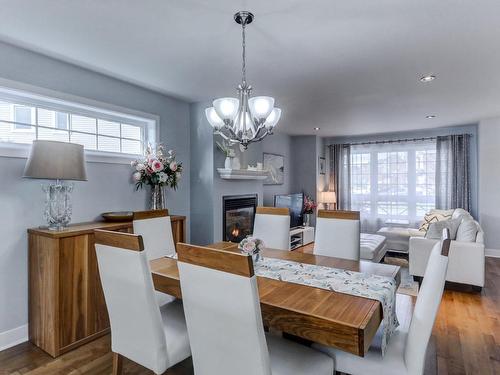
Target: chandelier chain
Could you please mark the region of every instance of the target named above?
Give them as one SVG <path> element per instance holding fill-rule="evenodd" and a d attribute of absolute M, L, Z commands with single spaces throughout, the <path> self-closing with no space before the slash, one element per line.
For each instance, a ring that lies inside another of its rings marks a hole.
<path fill-rule="evenodd" d="M 245 34 L 246 20 L 243 20 L 242 25 L 242 82 L 245 86 L 246 84 L 246 41 Z"/>

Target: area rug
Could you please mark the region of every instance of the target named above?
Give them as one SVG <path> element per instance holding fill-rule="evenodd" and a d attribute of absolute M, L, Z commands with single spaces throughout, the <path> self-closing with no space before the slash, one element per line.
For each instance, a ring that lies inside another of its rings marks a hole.
<path fill-rule="evenodd" d="M 384 262 L 386 264 L 395 265 L 401 267 L 401 283 L 397 291 L 397 293 L 413 296 L 418 296 L 419 286 L 418 282 L 414 280 L 413 276 L 409 274 L 409 268 L 408 260 L 403 258 L 386 256 Z"/>

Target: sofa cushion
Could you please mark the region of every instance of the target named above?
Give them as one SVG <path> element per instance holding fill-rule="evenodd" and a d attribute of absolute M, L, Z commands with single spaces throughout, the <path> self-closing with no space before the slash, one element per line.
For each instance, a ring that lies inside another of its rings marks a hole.
<path fill-rule="evenodd" d="M 458 208 L 454 210 L 452 217 L 452 219 L 462 218 L 471 218 L 472 220 L 472 217 L 469 212 L 461 208 Z"/>
<path fill-rule="evenodd" d="M 462 219 L 460 218 L 440 221 L 430 224 L 430 225 L 426 233 L 425 238 L 430 239 L 441 239 L 442 237 L 443 229 L 447 228 L 450 233 L 450 239 L 453 240 L 457 237 L 457 231 L 461 223 Z"/>
<path fill-rule="evenodd" d="M 409 246 L 409 238 L 414 236 L 418 236 L 423 237 L 424 233 L 412 228 L 396 227 L 382 227 L 377 233 L 377 234 L 385 237 L 387 250 L 390 250 L 404 252 L 408 252 Z"/>
<path fill-rule="evenodd" d="M 478 230 L 477 226 L 475 221 L 471 219 L 466 218 L 464 219 L 463 219 L 459 227 L 456 235 L 456 239 L 457 241 L 468 242 L 476 242 L 476 238 Z"/>
<path fill-rule="evenodd" d="M 436 210 L 432 210 L 424 216 L 424 220 L 420 226 L 419 230 L 425 232 L 427 231 L 430 224 L 440 221 L 451 219 L 453 214 L 454 210 L 440 210 L 434 209 Z"/>
<path fill-rule="evenodd" d="M 360 233 L 360 258 L 366 260 L 371 260 L 375 262 L 379 262 L 384 256 L 386 251 L 385 247 L 386 239 L 385 237 L 380 235 L 374 234 Z"/>

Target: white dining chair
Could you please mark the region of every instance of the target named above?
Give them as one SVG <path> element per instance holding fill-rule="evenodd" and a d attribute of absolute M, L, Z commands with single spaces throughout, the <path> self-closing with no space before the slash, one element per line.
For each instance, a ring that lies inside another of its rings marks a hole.
<path fill-rule="evenodd" d="M 378 331 L 370 348 L 364 358 L 345 352 L 314 343 L 313 347 L 331 356 L 334 360 L 337 371 L 354 375 L 376 374 L 393 375 L 420 375 L 424 374 L 425 356 L 427 347 L 443 293 L 448 265 L 448 255 L 450 240 L 445 240 L 435 245 L 430 256 L 425 273 L 425 277 L 418 295 L 410 325 L 408 330 L 400 326 L 390 338 L 384 358 L 380 352 L 381 330 Z"/>
<path fill-rule="evenodd" d="M 178 267 L 195 374 L 200 375 L 271 375 L 301 375 L 305 374 L 332 375 L 334 370 L 333 361 L 329 356 L 302 345 L 265 333 L 262 320 L 257 282 L 251 257 L 238 253 L 183 244 L 178 244 Z"/>
<path fill-rule="evenodd" d="M 121 374 L 122 356 L 127 358 L 151 370 L 156 374 L 162 374 L 166 369 L 191 356 L 188 335 L 181 301 L 174 301 L 159 307 L 156 302 L 151 272 L 141 236 L 125 233 L 95 230 L 95 245 L 100 276 L 111 326 L 111 347 L 113 354 L 113 374 Z"/>
<path fill-rule="evenodd" d="M 281 207 L 257 207 L 254 224 L 253 236 L 262 240 L 267 248 L 286 250 L 290 250 L 290 222 L 289 209 Z"/>
<path fill-rule="evenodd" d="M 321 255 L 347 259 L 359 261 L 360 257 L 360 213 L 356 211 L 324 210 L 319 210 L 316 222 L 316 229 L 313 253 L 316 255 Z"/>
<path fill-rule="evenodd" d="M 170 217 L 167 208 L 163 210 L 155 210 L 134 212 L 133 217 L 133 233 L 143 236 L 145 251 L 149 260 L 155 259 L 169 255 L 175 254 L 175 248 Z"/>

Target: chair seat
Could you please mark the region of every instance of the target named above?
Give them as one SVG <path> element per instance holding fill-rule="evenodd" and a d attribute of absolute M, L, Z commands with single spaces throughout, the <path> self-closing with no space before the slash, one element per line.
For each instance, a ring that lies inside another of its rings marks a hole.
<path fill-rule="evenodd" d="M 353 375 L 378 374 L 381 375 L 403 375 L 408 373 L 404 360 L 404 351 L 408 332 L 400 328 L 394 332 L 390 339 L 387 347 L 385 356 L 383 358 L 381 352 L 382 330 L 378 330 L 375 336 L 368 352 L 362 357 L 333 348 L 318 344 L 313 344 L 313 348 L 331 356 L 334 360 L 336 371 L 343 372 Z"/>
<path fill-rule="evenodd" d="M 302 345 L 270 334 L 266 334 L 267 344 L 270 358 L 271 370 L 273 375 L 301 375 L 305 374 L 326 375 L 332 375 L 334 372 L 334 364 L 332 358 L 324 354 Z"/>
<path fill-rule="evenodd" d="M 161 315 L 164 327 L 168 350 L 168 355 L 170 363 L 177 363 L 191 356 L 191 352 L 189 343 L 189 339 L 187 329 L 182 302 L 180 300 L 176 300 L 169 303 L 163 304 L 160 308 Z"/>

